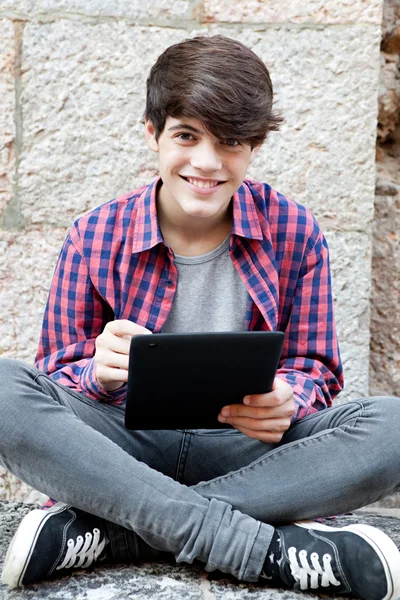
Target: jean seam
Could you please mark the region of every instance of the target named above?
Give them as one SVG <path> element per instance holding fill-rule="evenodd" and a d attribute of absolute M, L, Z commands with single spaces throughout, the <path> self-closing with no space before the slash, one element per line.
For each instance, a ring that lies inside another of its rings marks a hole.
<path fill-rule="evenodd" d="M 182 480 L 188 455 L 190 444 L 190 437 L 187 431 L 184 430 L 181 443 L 179 454 L 177 461 L 176 471 L 175 476 L 176 481 L 181 482 L 181 478 Z"/>
<path fill-rule="evenodd" d="M 235 436 L 242 435 L 246 435 L 241 432 L 237 430 L 233 431 L 227 430 L 229 431 L 220 431 L 213 433 L 204 433 L 197 431 L 193 430 L 192 435 L 199 437 L 213 437 L 218 436 L 222 437 L 225 436 L 225 437 L 234 435 Z"/>

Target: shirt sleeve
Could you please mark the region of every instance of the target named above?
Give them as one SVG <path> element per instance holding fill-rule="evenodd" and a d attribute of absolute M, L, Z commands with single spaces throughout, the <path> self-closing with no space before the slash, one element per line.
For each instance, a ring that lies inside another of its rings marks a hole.
<path fill-rule="evenodd" d="M 293 387 L 296 411 L 293 417 L 293 422 L 331 405 L 333 398 L 343 389 L 343 374 L 334 320 L 328 245 L 323 235 L 320 231 L 315 243 L 305 255 L 300 269 L 293 300 L 277 377 L 281 378 Z"/>
<path fill-rule="evenodd" d="M 69 234 L 64 243 L 55 270 L 45 311 L 35 366 L 61 384 L 80 392 L 93 399 L 113 403 L 121 403 L 126 395 L 126 384 L 111 393 L 102 388 L 96 379 L 94 359 L 95 347 L 95 340 L 108 322 L 114 320 L 113 310 L 93 286 L 83 254 L 75 245 Z"/>

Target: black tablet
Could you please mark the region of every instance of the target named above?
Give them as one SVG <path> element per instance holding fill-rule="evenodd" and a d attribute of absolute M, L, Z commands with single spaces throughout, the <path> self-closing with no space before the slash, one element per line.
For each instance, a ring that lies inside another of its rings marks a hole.
<path fill-rule="evenodd" d="M 131 339 L 125 422 L 127 429 L 208 429 L 230 427 L 217 421 L 217 416 L 224 405 L 242 402 L 245 395 L 255 393 L 264 393 L 271 390 L 279 360 L 284 338 L 283 332 L 247 332 L 240 332 L 164 334 L 138 335 Z"/>

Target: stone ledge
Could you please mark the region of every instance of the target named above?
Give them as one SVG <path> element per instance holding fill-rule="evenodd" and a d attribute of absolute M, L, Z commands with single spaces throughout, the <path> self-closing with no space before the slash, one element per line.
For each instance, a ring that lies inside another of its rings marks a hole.
<path fill-rule="evenodd" d="M 327 597 L 284 590 L 274 589 L 236 582 L 221 574 L 207 574 L 199 568 L 192 566 L 174 566 L 164 563 L 144 563 L 139 565 L 117 565 L 76 572 L 69 577 L 30 586 L 21 591 L 10 590 L 0 584 L 0 600 L 147 600 L 310 600 Z M 359 522 L 378 527 L 390 535 L 400 548 L 400 509 L 363 509 L 354 513 L 327 520 L 326 523 L 336 527 Z M 0 570 L 3 563 L 7 547 L 21 519 L 34 507 L 30 505 L 13 502 L 2 502 L 0 506 Z"/>

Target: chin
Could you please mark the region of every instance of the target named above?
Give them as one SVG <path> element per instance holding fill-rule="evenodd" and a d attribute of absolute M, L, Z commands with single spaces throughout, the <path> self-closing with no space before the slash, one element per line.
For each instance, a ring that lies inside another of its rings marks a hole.
<path fill-rule="evenodd" d="M 192 218 L 197 219 L 204 219 L 211 218 L 213 217 L 215 213 L 211 212 L 212 213 L 202 210 L 189 210 L 185 211 L 186 215 Z"/>
<path fill-rule="evenodd" d="M 199 204 L 198 202 L 184 206 L 183 204 L 182 208 L 187 215 L 194 218 L 204 218 L 213 217 L 216 213 L 215 207 L 212 208 L 210 205 L 206 205 L 205 201 L 201 201 Z"/>

